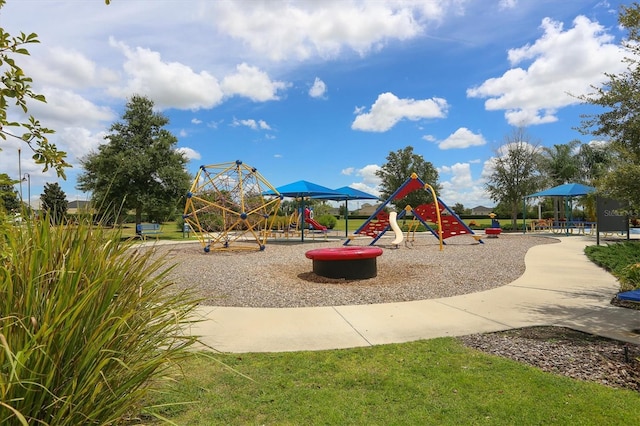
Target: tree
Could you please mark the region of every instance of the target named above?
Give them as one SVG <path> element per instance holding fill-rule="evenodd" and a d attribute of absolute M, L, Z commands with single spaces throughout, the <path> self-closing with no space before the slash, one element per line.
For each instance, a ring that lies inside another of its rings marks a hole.
<path fill-rule="evenodd" d="M 492 200 L 509 206 L 513 229 L 517 229 L 517 215 L 521 209 L 524 197 L 540 189 L 539 161 L 540 150 L 537 144 L 533 144 L 530 137 L 524 129 L 518 128 L 505 137 L 505 144 L 500 147 L 495 158 L 493 168 L 486 185 L 486 189 Z"/>
<path fill-rule="evenodd" d="M 551 185 L 555 186 L 571 182 L 575 180 L 579 177 L 580 165 L 579 159 L 577 155 L 577 147 L 581 144 L 579 140 L 574 140 L 565 144 L 554 144 L 553 147 L 543 147 L 541 154 L 541 162 L 540 164 L 541 170 L 545 175 Z"/>
<path fill-rule="evenodd" d="M 12 212 L 16 212 L 20 210 L 20 202 L 17 191 L 14 188 L 16 181 L 12 180 L 5 172 L 0 175 L 0 211 L 4 211 L 5 213 Z"/>
<path fill-rule="evenodd" d="M 11 101 L 24 114 L 28 114 L 28 101 L 33 100 L 46 103 L 45 97 L 32 91 L 31 86 L 33 80 L 25 74 L 16 61 L 16 57 L 20 55 L 30 55 L 25 45 L 39 43 L 36 33 L 26 34 L 21 32 L 19 36 L 13 36 L 0 27 L 0 66 L 5 70 L 0 77 L 0 139 L 5 140 L 9 137 L 13 137 L 27 144 L 33 152 L 33 158 L 36 164 L 43 164 L 43 171 L 47 171 L 51 167 L 55 169 L 58 176 L 65 178 L 64 168 L 71 166 L 65 161 L 66 155 L 65 151 L 58 151 L 56 146 L 48 142 L 47 135 L 54 133 L 52 130 L 41 126 L 40 122 L 32 116 L 28 117 L 26 121 L 21 122 L 9 121 L 8 114 Z M 0 10 L 5 4 L 7 0 L 0 0 Z M 9 130 L 9 128 L 16 128 L 16 130 Z"/>
<path fill-rule="evenodd" d="M 633 5 L 622 5 L 618 20 L 620 25 L 628 31 L 628 37 L 622 41 L 622 46 L 626 51 L 627 55 L 624 60 L 627 66 L 626 71 L 619 74 L 606 74 L 609 80 L 600 87 L 595 88 L 595 93 L 578 97 L 586 103 L 606 108 L 605 112 L 584 117 L 580 130 L 584 133 L 606 138 L 610 148 L 615 154 L 612 168 L 601 178 L 602 192 L 613 198 L 628 202 L 631 207 L 640 208 L 640 136 L 640 5 L 634 1 Z"/>
<path fill-rule="evenodd" d="M 55 224 L 61 223 L 67 212 L 68 208 L 68 204 L 65 193 L 56 181 L 55 183 L 46 183 L 44 189 L 43 193 L 40 197 L 42 205 L 42 209 L 48 212 L 51 222 Z"/>
<path fill-rule="evenodd" d="M 110 209 L 135 210 L 135 223 L 141 223 L 143 213 L 152 214 L 158 211 L 158 206 L 175 206 L 188 189 L 192 179 L 185 168 L 187 161 L 183 154 L 176 150 L 177 138 L 162 127 L 168 124 L 169 120 L 161 114 L 153 111 L 153 102 L 146 97 L 135 95 L 128 102 L 121 122 L 114 123 L 109 129 L 110 133 L 105 138 L 108 142 L 100 146 L 97 152 L 91 153 L 80 161 L 85 171 L 78 177 L 78 186 L 80 190 L 92 192 L 93 204 L 103 213 Z"/>
<path fill-rule="evenodd" d="M 590 143 L 581 145 L 577 154 L 579 163 L 579 175 L 583 183 L 596 187 L 604 176 L 609 172 L 614 161 L 614 154 L 607 144 L 603 143 Z"/>
<path fill-rule="evenodd" d="M 573 140 L 566 144 L 556 144 L 551 147 L 543 147 L 540 159 L 540 168 L 550 185 L 556 186 L 575 181 L 579 177 L 580 167 L 580 161 L 577 155 L 577 147 L 582 143 L 578 140 Z M 558 211 L 564 216 L 564 210 L 559 207 L 563 205 L 561 197 L 553 197 L 555 217 L 556 222 L 558 219 Z"/>
<path fill-rule="evenodd" d="M 462 216 L 460 215 L 470 214 L 470 209 L 466 209 L 462 203 L 455 203 L 455 204 L 452 208 L 452 209 L 457 215 Z"/>
<path fill-rule="evenodd" d="M 390 152 L 386 158 L 387 162 L 378 170 L 376 171 L 376 175 L 381 178 L 380 190 L 382 199 L 389 199 L 397 189 L 414 173 L 424 182 L 429 184 L 438 192 L 440 189 L 438 182 L 438 172 L 431 162 L 425 161 L 423 157 L 413 152 L 413 147 L 409 146 L 405 148 L 394 152 Z M 415 207 L 419 205 L 431 202 L 432 198 L 429 191 L 413 191 L 401 200 L 394 200 L 393 203 L 398 210 L 402 210 L 408 205 Z"/>

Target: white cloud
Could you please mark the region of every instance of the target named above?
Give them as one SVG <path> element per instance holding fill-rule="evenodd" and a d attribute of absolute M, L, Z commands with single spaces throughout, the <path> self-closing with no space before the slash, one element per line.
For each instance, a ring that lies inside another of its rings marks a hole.
<path fill-rule="evenodd" d="M 466 128 L 465 127 L 461 127 L 448 137 L 438 143 L 439 148 L 443 150 L 458 148 L 458 149 L 467 148 L 471 146 L 481 146 L 486 144 L 486 141 L 481 134 L 475 134 Z"/>
<path fill-rule="evenodd" d="M 127 59 L 123 66 L 128 81 L 124 87 L 111 87 L 108 92 L 115 96 L 127 98 L 134 94 L 138 94 L 147 96 L 154 101 L 155 106 L 161 109 L 169 108 L 188 109 L 211 108 L 221 103 L 223 99 L 223 93 L 217 79 L 206 71 L 196 73 L 189 67 L 181 63 L 175 62 L 163 62 L 160 53 L 139 47 L 134 49 L 121 42 L 110 39 L 110 44 L 120 50 Z"/>
<path fill-rule="evenodd" d="M 312 86 L 309 90 L 309 96 L 313 97 L 314 98 L 324 98 L 327 90 L 326 84 L 321 80 L 317 77 L 316 77 L 314 82 Z"/>
<path fill-rule="evenodd" d="M 213 1 L 211 15 L 216 17 L 218 30 L 240 40 L 254 51 L 266 56 L 275 61 L 280 61 L 292 58 L 302 60 L 315 56 L 326 58 L 335 57 L 346 49 L 356 52 L 361 55 L 380 49 L 388 40 L 407 40 L 422 34 L 426 22 L 442 19 L 446 7 L 456 7 L 455 2 L 435 1 L 410 1 L 374 2 L 340 0 L 342 1 L 302 2 L 252 2 L 249 7 L 246 3 L 230 1 Z"/>
<path fill-rule="evenodd" d="M 248 127 L 253 130 L 272 130 L 268 123 L 264 120 L 244 119 L 238 119 L 234 118 L 231 124 L 232 127 L 236 127 L 243 126 Z"/>
<path fill-rule="evenodd" d="M 189 161 L 202 159 L 201 158 L 201 154 L 197 151 L 191 148 L 185 147 L 181 147 L 176 149 L 176 151 L 181 152 Z"/>
<path fill-rule="evenodd" d="M 450 208 L 456 203 L 461 203 L 466 208 L 471 208 L 480 205 L 490 206 L 494 204 L 489 198 L 484 188 L 485 178 L 481 178 L 474 181 L 470 164 L 473 162 L 466 162 L 464 163 L 457 163 L 451 166 L 442 166 L 437 169 L 440 175 L 440 182 L 442 189 L 439 196 Z"/>
<path fill-rule="evenodd" d="M 98 66 L 91 60 L 77 50 L 58 47 L 51 47 L 40 58 L 27 57 L 24 67 L 29 69 L 29 75 L 39 86 L 55 86 L 60 88 L 73 89 L 85 88 L 116 84 L 119 78 L 116 72 Z"/>
<path fill-rule="evenodd" d="M 194 124 L 198 125 L 202 123 L 202 121 L 196 118 L 193 118 L 191 121 L 192 124 Z"/>
<path fill-rule="evenodd" d="M 448 105 L 445 99 L 435 98 L 422 100 L 406 99 L 400 99 L 392 93 L 387 92 L 380 94 L 368 113 L 360 113 L 353 122 L 351 128 L 357 130 L 379 132 L 383 132 L 387 131 L 400 121 L 404 119 L 415 121 L 422 119 L 437 118 L 442 118 L 446 116 Z"/>
<path fill-rule="evenodd" d="M 517 7 L 518 0 L 500 0 L 499 3 L 499 8 L 500 10 L 509 9 L 513 9 Z"/>
<path fill-rule="evenodd" d="M 56 128 L 74 126 L 91 128 L 98 127 L 102 127 L 104 122 L 111 121 L 116 118 L 116 114 L 109 107 L 99 106 L 76 93 L 67 90 L 54 88 L 43 88 L 42 93 L 47 98 L 47 103 L 43 103 L 37 102 L 31 103 L 29 112 L 40 119 L 46 125 Z"/>
<path fill-rule="evenodd" d="M 624 65 L 621 61 L 624 56 L 623 50 L 614 43 L 613 37 L 605 33 L 605 29 L 599 23 L 594 22 L 583 16 L 579 16 L 574 19 L 572 28 L 564 32 L 562 23 L 546 18 L 541 23 L 544 34 L 534 43 L 508 51 L 508 57 L 511 65 L 528 64 L 527 68 L 519 67 L 508 70 L 501 77 L 491 78 L 480 85 L 467 90 L 467 97 L 486 98 L 485 106 L 486 110 L 504 110 L 507 121 L 514 126 L 549 123 L 557 120 L 556 113 L 557 109 L 582 102 L 574 96 L 588 94 L 592 89 L 592 85 L 599 85 L 606 80 L 605 72 L 615 74 L 624 70 Z"/>
<path fill-rule="evenodd" d="M 56 133 L 56 143 L 59 149 L 64 150 L 68 153 L 68 159 L 74 167 L 79 167 L 78 161 L 90 153 L 97 151 L 99 145 L 106 143 L 104 138 L 107 133 L 103 132 L 92 133 L 89 129 L 81 127 L 66 127 Z"/>
<path fill-rule="evenodd" d="M 381 170 L 380 166 L 375 164 L 371 164 L 373 165 L 368 165 L 356 171 L 356 175 L 362 177 L 362 182 L 367 185 L 369 185 L 373 187 L 377 187 L 381 183 L 381 179 L 376 175 L 376 171 Z"/>
<path fill-rule="evenodd" d="M 236 73 L 225 77 L 222 81 L 221 86 L 225 96 L 243 96 L 257 102 L 261 102 L 280 99 L 278 92 L 290 87 L 290 83 L 278 81 L 273 81 L 269 78 L 268 74 L 255 67 L 242 63 L 236 67 Z"/>
<path fill-rule="evenodd" d="M 443 174 L 452 175 L 452 178 L 448 181 L 455 187 L 461 189 L 470 187 L 473 183 L 471 172 L 470 163 L 457 163 L 451 166 L 442 166 L 438 168 L 439 174 Z"/>
<path fill-rule="evenodd" d="M 375 196 L 380 196 L 380 191 L 378 187 L 376 186 L 369 185 L 363 182 L 356 182 L 349 185 L 347 186 L 364 192 Z M 368 200 L 367 202 L 371 203 L 376 202 L 375 200 Z"/>
<path fill-rule="evenodd" d="M 341 174 L 346 175 L 351 175 L 355 172 L 355 168 L 353 167 L 349 167 L 344 169 L 341 171 Z"/>

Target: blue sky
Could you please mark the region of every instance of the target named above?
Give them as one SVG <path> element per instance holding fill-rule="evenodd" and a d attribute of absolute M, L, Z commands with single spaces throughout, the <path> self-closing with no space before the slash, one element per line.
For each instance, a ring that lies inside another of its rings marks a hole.
<path fill-rule="evenodd" d="M 179 139 L 178 147 L 190 158 L 189 169 L 194 175 L 199 166 L 240 160 L 258 169 L 272 185 L 278 186 L 302 179 L 333 188 L 348 186 L 377 194 L 376 172 L 390 152 L 410 146 L 439 170 L 443 202 L 469 207 L 494 205 L 483 189 L 498 148 L 515 127 L 525 127 L 535 143 L 545 147 L 578 139 L 585 143 L 595 142 L 576 131 L 581 114 L 601 111 L 581 104 L 573 95 L 585 94 L 605 80 L 604 73 L 622 72 L 620 41 L 624 34 L 617 26 L 619 1 L 555 0 L 231 1 L 163 0 L 115 0 L 107 7 L 102 0 L 10 0 L 0 12 L 0 25 L 14 35 L 20 31 L 38 33 L 41 43 L 30 47 L 31 56 L 19 59 L 24 71 L 34 79 L 34 90 L 47 96 L 47 104 L 32 103 L 29 111 L 57 133 L 50 140 L 68 153 L 72 167 L 65 182 L 33 163 L 27 149 L 22 149 L 21 172 L 30 174 L 32 203 L 35 207 L 46 182 L 59 182 L 70 201 L 89 197 L 75 189 L 80 158 L 97 149 L 110 125 L 121 118 L 127 100 L 133 93 L 148 96 L 171 121 L 167 128 Z M 1 141 L 0 171 L 18 178 L 18 141 Z M 9 119 L 24 119 L 12 110 Z M 27 184 L 23 185 L 23 197 L 27 198 Z"/>

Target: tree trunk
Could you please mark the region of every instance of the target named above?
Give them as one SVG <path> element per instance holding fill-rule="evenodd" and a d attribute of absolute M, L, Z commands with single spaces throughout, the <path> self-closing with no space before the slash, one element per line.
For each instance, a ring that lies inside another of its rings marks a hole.
<path fill-rule="evenodd" d="M 512 205 L 512 230 L 515 231 L 517 230 L 517 219 L 519 204 L 518 202 L 514 202 Z"/>
<path fill-rule="evenodd" d="M 140 224 L 142 221 L 142 206 L 137 206 L 135 210 L 135 219 L 136 225 Z"/>

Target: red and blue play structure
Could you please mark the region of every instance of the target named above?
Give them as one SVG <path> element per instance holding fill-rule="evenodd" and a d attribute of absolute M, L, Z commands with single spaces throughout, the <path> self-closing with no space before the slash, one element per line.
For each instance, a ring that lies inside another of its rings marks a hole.
<path fill-rule="evenodd" d="M 414 173 L 383 203 L 379 207 L 344 243 L 347 246 L 355 236 L 360 235 L 371 236 L 373 239 L 369 245 L 374 245 L 391 227 L 389 216 L 384 210 L 387 205 L 406 196 L 410 193 L 417 190 L 431 190 L 434 199 L 434 203 L 423 204 L 416 207 L 407 206 L 403 211 L 397 214 L 398 219 L 403 218 L 409 211 L 419 221 L 437 238 L 441 241 L 451 237 L 463 235 L 469 235 L 476 241 L 483 243 L 465 223 L 438 197 L 432 187 L 425 183 Z M 433 229 L 428 223 L 434 223 L 438 225 L 438 230 Z"/>

